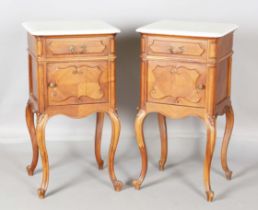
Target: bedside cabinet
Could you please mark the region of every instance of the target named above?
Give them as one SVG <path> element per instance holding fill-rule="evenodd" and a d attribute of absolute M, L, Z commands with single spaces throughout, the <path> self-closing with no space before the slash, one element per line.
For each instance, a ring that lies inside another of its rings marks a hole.
<path fill-rule="evenodd" d="M 230 97 L 233 32 L 237 29 L 237 25 L 227 24 L 203 23 L 172 21 L 166 20 L 147 25 L 136 30 L 141 33 L 141 90 L 140 109 L 137 115 L 135 123 L 136 136 L 142 159 L 142 170 L 139 179 L 133 181 L 134 188 L 139 189 L 144 179 L 147 169 L 147 154 L 144 140 L 143 127 L 143 123 L 147 113 L 157 112 L 161 139 L 161 156 L 159 164 L 160 169 L 163 170 L 167 159 L 167 138 L 166 117 L 177 119 L 189 116 L 195 116 L 203 120 L 207 128 L 207 142 L 204 166 L 204 183 L 208 201 L 212 201 L 214 196 L 210 182 L 210 170 L 212 158 L 216 140 L 216 122 L 217 116 L 226 114 L 226 128 L 221 151 L 221 162 L 227 179 L 231 179 L 232 173 L 228 167 L 227 160 L 227 150 L 233 126 L 234 117 Z"/>
<path fill-rule="evenodd" d="M 62 114 L 74 118 L 82 118 L 96 112 L 97 114 L 95 144 L 95 153 L 99 169 L 103 169 L 103 161 L 101 157 L 101 137 L 104 118 L 104 113 L 108 114 L 112 123 L 112 136 L 110 145 L 108 166 L 111 179 L 116 191 L 120 190 L 122 186 L 121 182 L 117 180 L 114 170 L 114 157 L 118 142 L 120 130 L 120 121 L 116 112 L 115 87 L 115 61 L 116 57 L 115 48 L 115 35 L 120 32 L 118 29 L 100 21 L 90 21 L 86 22 L 26 22 L 23 25 L 28 32 L 28 49 L 29 71 L 29 98 L 26 109 L 26 120 L 32 143 L 33 151 L 33 156 L 31 164 L 27 168 L 28 174 L 32 175 L 37 165 L 38 159 L 38 151 L 40 152 L 42 161 L 42 181 L 38 193 L 39 197 L 43 198 L 47 189 L 49 177 L 49 167 L 47 151 L 45 143 L 45 127 L 48 119 L 56 115 Z M 34 126 L 34 113 L 38 117 Z"/>

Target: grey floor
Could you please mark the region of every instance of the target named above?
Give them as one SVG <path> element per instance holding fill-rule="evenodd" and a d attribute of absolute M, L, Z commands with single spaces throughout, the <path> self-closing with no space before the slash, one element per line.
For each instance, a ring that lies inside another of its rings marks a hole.
<path fill-rule="evenodd" d="M 90 141 L 80 142 L 48 142 L 49 157 L 51 168 L 50 181 L 47 196 L 44 200 L 38 199 L 36 191 L 41 179 L 41 164 L 39 164 L 34 177 L 28 177 L 25 171 L 25 167 L 30 160 L 31 148 L 29 143 L 15 144 L 0 144 L 0 210 L 7 210 L 52 210 L 56 209 L 65 210 L 107 209 L 118 210 L 147 209 L 145 210 L 159 209 L 166 210 L 213 209 L 256 210 L 258 205 L 258 144 L 253 140 L 232 140 L 229 155 L 230 166 L 234 172 L 232 181 L 227 181 L 224 177 L 220 164 L 219 157 L 220 142 L 218 142 L 212 167 L 212 185 L 215 192 L 215 199 L 212 204 L 205 201 L 202 177 L 202 162 L 204 149 L 203 140 L 183 139 L 178 138 L 169 141 L 169 156 L 165 171 L 160 172 L 157 166 L 159 155 L 159 143 L 157 139 L 151 139 L 147 141 L 149 156 L 149 167 L 147 175 L 141 190 L 136 192 L 130 185 L 131 180 L 139 175 L 140 169 L 140 157 L 134 139 L 123 140 L 119 145 L 116 160 L 116 169 L 117 177 L 126 184 L 121 192 L 115 192 L 111 185 L 106 164 L 108 146 L 103 145 L 103 154 L 105 161 L 105 168 L 101 172 L 97 168 L 94 155 L 94 143 Z"/>

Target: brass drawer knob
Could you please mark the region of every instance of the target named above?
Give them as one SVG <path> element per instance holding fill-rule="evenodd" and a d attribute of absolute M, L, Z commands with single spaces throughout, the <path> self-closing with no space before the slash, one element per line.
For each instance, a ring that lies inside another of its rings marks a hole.
<path fill-rule="evenodd" d="M 205 89 L 205 85 L 203 84 L 199 84 L 197 87 L 198 90 L 204 90 Z"/>
<path fill-rule="evenodd" d="M 79 48 L 81 48 L 81 53 L 86 53 L 87 48 L 86 45 L 83 45 Z"/>
<path fill-rule="evenodd" d="M 169 49 L 170 53 L 173 54 L 183 54 L 184 52 L 184 47 L 182 46 L 175 49 L 172 45 Z"/>
<path fill-rule="evenodd" d="M 70 46 L 69 49 L 70 53 L 74 53 L 75 51 L 75 46 Z"/>
<path fill-rule="evenodd" d="M 51 88 L 55 88 L 57 86 L 56 83 L 50 82 L 52 83 L 49 83 L 48 87 Z"/>

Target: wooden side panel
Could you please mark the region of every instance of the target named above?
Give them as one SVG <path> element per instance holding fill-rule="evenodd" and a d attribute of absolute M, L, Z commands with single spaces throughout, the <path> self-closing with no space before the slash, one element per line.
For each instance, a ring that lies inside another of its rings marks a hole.
<path fill-rule="evenodd" d="M 209 51 L 208 56 L 208 62 L 212 62 L 215 63 L 227 58 L 227 57 L 231 56 L 232 52 L 233 40 L 233 33 L 232 33 L 217 39 L 209 39 L 208 44 Z"/>
<path fill-rule="evenodd" d="M 44 48 L 43 50 L 43 46 L 44 38 L 43 37 L 33 36 L 32 35 L 28 33 L 27 37 L 28 41 L 28 51 L 35 57 L 41 57 L 43 54 Z"/>
<path fill-rule="evenodd" d="M 35 59 L 31 59 L 31 95 L 36 99 L 38 99 L 38 94 L 37 79 L 37 63 Z"/>
<path fill-rule="evenodd" d="M 111 35 L 113 36 L 109 37 L 110 41 L 109 40 L 109 45 L 107 45 L 107 48 L 109 48 L 109 51 L 110 55 L 114 56 L 115 59 L 109 60 L 108 61 L 107 77 L 108 79 L 107 83 L 109 84 L 108 91 L 109 96 L 108 100 L 110 108 L 112 108 L 116 109 L 116 54 L 115 56 L 116 50 L 116 43 L 115 39 L 116 35 Z"/>
<path fill-rule="evenodd" d="M 31 54 L 36 55 L 37 55 L 37 41 L 36 37 L 31 35 L 31 34 L 28 33 L 27 35 L 28 45 L 28 49 Z"/>
<path fill-rule="evenodd" d="M 208 43 L 209 49 L 209 54 L 208 61 L 216 70 L 215 85 L 216 83 L 215 89 L 216 93 L 215 94 L 215 102 L 216 104 L 220 103 L 225 99 L 230 96 L 230 90 L 231 68 L 231 58 L 233 51 L 232 52 L 233 42 L 233 33 L 231 33 L 223 37 L 216 39 L 210 39 Z"/>
<path fill-rule="evenodd" d="M 216 94 L 216 103 L 219 103 L 227 97 L 228 89 L 228 83 L 227 85 L 229 78 L 228 63 L 228 59 L 225 59 L 217 65 L 217 69 L 216 84 L 216 89 L 217 87 Z"/>
<path fill-rule="evenodd" d="M 45 110 L 46 106 L 46 102 L 45 98 L 46 94 L 46 63 L 44 62 L 37 62 L 37 74 L 36 72 L 37 78 L 37 85 L 38 91 L 37 89 L 38 97 L 38 108 L 40 113 L 43 113 Z"/>
<path fill-rule="evenodd" d="M 142 58 L 144 57 L 141 57 L 140 70 L 140 106 L 142 109 L 145 105 L 146 100 L 147 96 L 147 90 L 146 92 L 147 86 L 147 73 L 146 73 L 148 69 L 147 61 Z M 141 47 L 141 56 L 145 53 L 146 47 L 145 47 L 147 43 L 147 37 L 149 37 L 145 35 L 141 35 L 141 43 L 140 41 Z"/>
<path fill-rule="evenodd" d="M 217 54 L 218 59 L 222 58 L 227 55 L 232 54 L 233 38 L 233 33 L 229 34 L 219 39 L 218 38 L 217 47 Z"/>

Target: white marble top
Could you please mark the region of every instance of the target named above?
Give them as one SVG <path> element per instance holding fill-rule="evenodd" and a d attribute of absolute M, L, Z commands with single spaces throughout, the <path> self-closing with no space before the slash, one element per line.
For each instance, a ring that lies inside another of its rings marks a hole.
<path fill-rule="evenodd" d="M 41 36 L 56 35 L 73 35 L 92 34 L 108 34 L 119 33 L 120 31 L 119 29 L 108 24 L 102 21 L 46 21 L 42 22 L 36 21 L 32 21 L 30 22 L 26 22 L 22 23 L 23 26 L 30 34 L 35 35 Z"/>
<path fill-rule="evenodd" d="M 234 31 L 238 28 L 238 26 L 234 24 L 217 23 L 199 22 L 175 21 L 169 20 L 168 20 L 164 20 L 156 22 L 139 28 L 135 31 L 142 33 L 158 34 L 171 35 L 185 36 L 202 37 L 206 37 L 215 38 L 222 37 L 227 34 Z"/>

